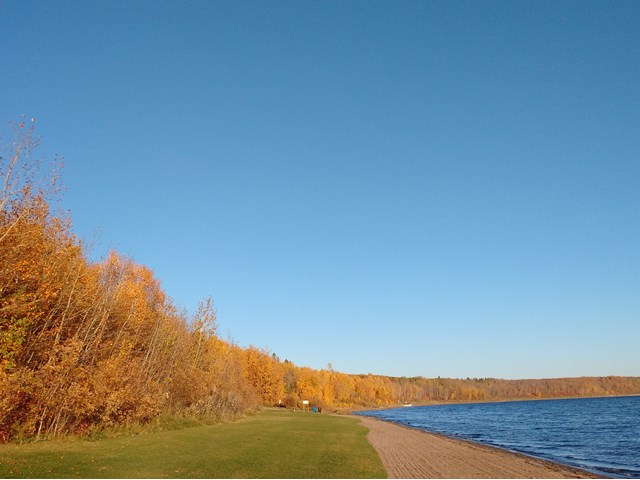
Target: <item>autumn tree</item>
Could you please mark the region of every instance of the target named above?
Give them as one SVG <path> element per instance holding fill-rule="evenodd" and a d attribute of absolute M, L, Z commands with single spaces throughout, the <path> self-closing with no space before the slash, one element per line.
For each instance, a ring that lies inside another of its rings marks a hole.
<path fill-rule="evenodd" d="M 88 261 L 82 243 L 72 232 L 69 219 L 50 210 L 49 201 L 57 192 L 57 173 L 40 175 L 33 151 L 37 145 L 33 122 L 22 122 L 13 129 L 13 140 L 2 152 L 0 171 L 2 184 L 0 219 L 0 440 L 14 436 L 55 435 L 135 422 L 148 422 L 164 410 L 179 414 L 202 414 L 217 418 L 238 413 L 254 406 L 257 398 L 242 376 L 242 357 L 238 350 L 217 338 L 212 300 L 204 300 L 193 321 L 175 308 L 151 270 L 116 252 L 110 252 L 104 260 L 94 263 Z"/>

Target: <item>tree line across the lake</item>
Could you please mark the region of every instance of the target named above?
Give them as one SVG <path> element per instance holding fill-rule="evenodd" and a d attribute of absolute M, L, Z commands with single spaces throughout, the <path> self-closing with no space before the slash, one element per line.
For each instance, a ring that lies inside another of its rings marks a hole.
<path fill-rule="evenodd" d="M 25 120 L 13 126 L 9 143 L 2 149 L 0 161 L 0 401 L 0 442 L 18 438 L 49 437 L 70 433 L 82 434 L 109 427 L 149 422 L 163 414 L 222 420 L 265 405 L 301 406 L 302 399 L 327 410 L 385 406 L 436 401 L 462 401 L 626 394 L 640 393 L 640 377 L 605 377 L 532 380 L 395 378 L 369 374 L 357 375 L 301 367 L 256 347 L 243 348 L 218 336 L 214 307 L 210 298 L 201 302 L 194 316 L 178 309 L 163 290 L 151 270 L 114 251 L 99 262 L 89 261 L 85 244 L 73 233 L 68 215 L 51 208 L 59 192 L 59 162 L 42 173 L 34 154 L 38 141 L 34 133 L 34 122 Z"/>

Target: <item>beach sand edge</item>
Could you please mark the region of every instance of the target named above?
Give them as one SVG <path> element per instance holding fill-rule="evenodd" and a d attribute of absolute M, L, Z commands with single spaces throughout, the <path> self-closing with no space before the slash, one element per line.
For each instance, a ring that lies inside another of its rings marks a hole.
<path fill-rule="evenodd" d="M 367 438 L 378 453 L 387 471 L 389 478 L 604 478 L 587 471 L 491 446 L 453 438 L 400 425 L 394 423 L 363 416 L 355 416 L 368 431 Z"/>

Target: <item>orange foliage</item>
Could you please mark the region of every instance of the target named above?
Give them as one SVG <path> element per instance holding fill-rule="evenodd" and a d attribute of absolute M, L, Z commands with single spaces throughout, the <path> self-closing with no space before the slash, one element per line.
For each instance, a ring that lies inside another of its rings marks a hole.
<path fill-rule="evenodd" d="M 235 348 L 218 339 L 215 334 L 215 313 L 210 299 L 205 301 L 193 319 L 177 311 L 150 270 L 113 251 L 100 263 L 87 261 L 81 242 L 71 232 L 70 223 L 65 217 L 51 213 L 47 197 L 55 193 L 57 178 L 37 178 L 37 164 L 30 155 L 37 142 L 33 135 L 33 125 L 27 129 L 22 125 L 16 128 L 11 150 L 0 159 L 0 176 L 3 187 L 0 205 L 0 441 L 16 436 L 55 435 L 67 432 L 81 432 L 112 425 L 149 421 L 163 411 L 222 417 L 242 412 L 256 404 L 256 396 L 242 377 L 242 357 Z"/>

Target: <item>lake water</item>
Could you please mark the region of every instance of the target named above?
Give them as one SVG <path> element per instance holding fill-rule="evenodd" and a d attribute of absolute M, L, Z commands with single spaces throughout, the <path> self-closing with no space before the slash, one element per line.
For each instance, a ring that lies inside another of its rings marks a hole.
<path fill-rule="evenodd" d="M 526 401 L 491 403 L 435 405 L 361 412 L 357 413 L 453 437 L 491 445 L 580 468 L 609 477 L 622 478 L 640 478 L 640 396 Z"/>

